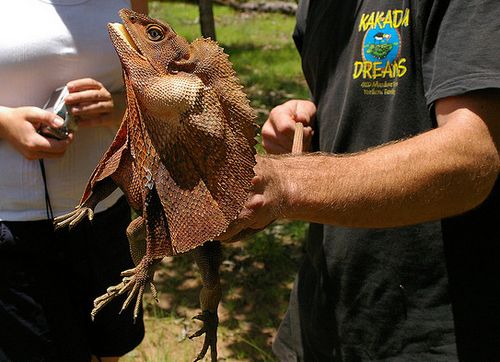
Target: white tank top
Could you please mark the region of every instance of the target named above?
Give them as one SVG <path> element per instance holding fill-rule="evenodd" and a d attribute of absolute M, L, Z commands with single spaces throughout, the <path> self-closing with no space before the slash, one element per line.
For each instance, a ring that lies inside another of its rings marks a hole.
<path fill-rule="evenodd" d="M 119 8 L 130 7 L 130 0 L 16 0 L 12 1 L 0 1 L 0 12 L 2 19 L 0 26 L 0 105 L 9 107 L 30 106 L 42 107 L 52 91 L 71 80 L 88 77 L 98 80 L 111 92 L 119 91 L 123 87 L 120 62 L 107 34 L 107 23 L 121 21 L 117 14 Z M 88 178 L 113 139 L 116 129 L 108 127 L 81 128 L 76 132 L 74 141 L 61 159 L 44 159 L 49 196 L 55 216 L 69 212 L 76 206 L 84 190 Z M 4 140 L 0 138 L 0 220 L 13 221 L 37 220 L 46 218 L 46 206 L 43 180 L 38 160 L 27 160 Z M 104 210 L 116 202 L 122 193 L 118 190 L 98 205 L 97 212 Z"/>

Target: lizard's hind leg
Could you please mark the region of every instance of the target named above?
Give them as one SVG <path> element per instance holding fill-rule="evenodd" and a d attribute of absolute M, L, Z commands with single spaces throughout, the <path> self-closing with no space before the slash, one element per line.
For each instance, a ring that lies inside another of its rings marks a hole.
<path fill-rule="evenodd" d="M 203 286 L 200 295 L 200 304 L 203 312 L 193 318 L 203 321 L 202 327 L 188 338 L 198 337 L 205 333 L 205 340 L 201 351 L 195 360 L 198 361 L 204 357 L 209 347 L 211 352 L 211 362 L 217 361 L 217 335 L 218 321 L 217 308 L 221 298 L 221 288 L 219 272 L 219 268 L 222 261 L 221 245 L 219 241 L 212 241 L 204 244 L 193 250 L 193 254 L 201 274 Z"/>
<path fill-rule="evenodd" d="M 93 319 L 97 313 L 101 309 L 112 300 L 119 295 L 129 292 L 129 296 L 124 303 L 122 310 L 126 308 L 135 292 L 134 293 L 135 284 L 131 281 L 133 280 L 132 276 L 137 272 L 137 269 L 146 253 L 146 235 L 144 219 L 140 216 L 138 216 L 128 225 L 126 232 L 129 243 L 131 256 L 134 264 L 137 267 L 122 272 L 123 280 L 119 284 L 109 287 L 104 295 L 99 297 L 94 300 L 94 308 L 91 313 Z M 134 318 L 137 318 L 140 304 L 136 303 L 134 314 Z M 156 289 L 151 281 L 150 284 L 153 295 L 156 300 Z M 139 294 L 137 297 L 140 301 L 142 298 L 142 292 L 138 290 Z"/>
<path fill-rule="evenodd" d="M 129 243 L 131 256 L 133 261 L 134 265 L 138 265 L 146 253 L 146 232 L 144 220 L 141 215 L 133 220 L 132 221 L 127 228 L 126 232 Z"/>
<path fill-rule="evenodd" d="M 134 318 L 137 318 L 142 303 L 142 299 L 146 285 L 151 284 L 156 265 L 167 255 L 172 255 L 171 245 L 165 216 L 159 198 L 155 192 L 149 192 L 145 197 L 145 206 L 142 217 L 134 220 L 132 225 L 127 228 L 131 248 L 132 256 L 136 265 L 134 268 L 121 272 L 123 278 L 121 283 L 115 286 L 108 288 L 107 293 L 95 300 L 92 315 L 93 316 L 105 305 L 112 299 L 118 295 L 127 294 L 127 298 L 123 304 L 122 310 L 126 309 L 131 302 L 135 299 L 134 313 Z M 152 288 L 153 294 L 155 294 L 155 287 Z"/>

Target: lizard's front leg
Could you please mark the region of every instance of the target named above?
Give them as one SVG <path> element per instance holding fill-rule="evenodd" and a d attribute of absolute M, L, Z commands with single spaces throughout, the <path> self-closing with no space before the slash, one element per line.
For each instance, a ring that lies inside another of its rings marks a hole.
<path fill-rule="evenodd" d="M 205 333 L 205 340 L 201 351 L 195 360 L 198 361 L 204 357 L 209 347 L 211 351 L 211 358 L 212 362 L 217 362 L 217 335 L 218 321 L 217 308 L 221 298 L 221 290 L 219 270 L 222 260 L 221 246 L 219 241 L 212 241 L 204 244 L 194 249 L 193 254 L 201 274 L 203 286 L 199 296 L 202 313 L 194 318 L 203 321 L 203 327 L 188 338 L 197 337 Z"/>
<path fill-rule="evenodd" d="M 103 180 L 98 182 L 92 190 L 92 192 L 89 197 L 78 205 L 72 212 L 58 217 L 54 219 L 54 225 L 56 230 L 67 226 L 71 229 L 86 217 L 90 220 L 92 220 L 94 215 L 94 210 L 97 204 L 102 200 L 108 197 L 118 186 L 109 178 Z"/>

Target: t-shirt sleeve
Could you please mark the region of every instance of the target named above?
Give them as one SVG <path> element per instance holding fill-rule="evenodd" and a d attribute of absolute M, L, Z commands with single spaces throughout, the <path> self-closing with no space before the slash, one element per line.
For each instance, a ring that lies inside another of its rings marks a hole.
<path fill-rule="evenodd" d="M 293 38 L 296 47 L 300 54 L 302 52 L 302 48 L 303 38 L 306 26 L 307 18 L 307 14 L 309 6 L 309 0 L 301 0 L 298 5 L 296 15 L 296 23 L 293 34 Z"/>
<path fill-rule="evenodd" d="M 422 66 L 426 100 L 428 105 L 432 105 L 437 99 L 462 94 L 470 91 L 488 88 L 500 88 L 500 0 L 435 0 L 429 10 L 422 43 Z"/>

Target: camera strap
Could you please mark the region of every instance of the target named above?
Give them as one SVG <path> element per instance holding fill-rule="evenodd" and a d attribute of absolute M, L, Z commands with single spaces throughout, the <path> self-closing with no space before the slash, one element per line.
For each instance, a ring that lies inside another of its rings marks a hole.
<path fill-rule="evenodd" d="M 49 220 L 53 220 L 54 217 L 49 195 L 48 190 L 46 176 L 45 168 L 43 159 L 39 159 L 39 161 L 43 182 L 44 186 L 45 198 L 46 209 L 47 217 Z"/>

